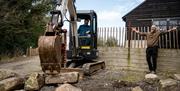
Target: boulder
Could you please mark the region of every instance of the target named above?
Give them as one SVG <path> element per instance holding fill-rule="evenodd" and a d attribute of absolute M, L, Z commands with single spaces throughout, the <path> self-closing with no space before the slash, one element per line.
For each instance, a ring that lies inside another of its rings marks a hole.
<path fill-rule="evenodd" d="M 47 85 L 49 86 L 43 86 L 40 91 L 55 91 L 56 87 L 55 89 L 55 86 L 51 86 Z"/>
<path fill-rule="evenodd" d="M 79 73 L 77 72 L 70 72 L 66 73 L 61 73 L 57 75 L 47 75 L 45 78 L 45 83 L 48 84 L 56 84 L 69 83 L 74 83 L 78 82 L 79 78 Z"/>
<path fill-rule="evenodd" d="M 140 86 L 135 86 L 137 87 L 132 88 L 131 91 L 143 91 Z"/>
<path fill-rule="evenodd" d="M 159 77 L 155 74 L 146 74 L 145 77 L 145 79 L 157 79 Z"/>
<path fill-rule="evenodd" d="M 177 86 L 177 81 L 173 79 L 167 78 L 169 79 L 161 80 L 160 81 L 161 88 L 164 88 L 172 86 Z"/>
<path fill-rule="evenodd" d="M 76 87 L 71 85 L 72 84 L 64 84 L 59 87 L 57 87 L 55 91 L 82 91 L 82 89 Z"/>
<path fill-rule="evenodd" d="M 179 81 L 180 81 L 180 74 L 174 74 L 174 78 Z"/>
<path fill-rule="evenodd" d="M 40 89 L 44 84 L 45 79 L 44 81 L 44 75 L 42 74 L 37 73 L 33 73 L 31 74 L 30 74 L 28 78 L 25 82 L 24 88 L 26 89 L 24 90 L 40 90 Z"/>
<path fill-rule="evenodd" d="M 159 82 L 159 79 L 157 75 L 155 74 L 146 74 L 145 77 L 145 82 L 149 83 L 150 84 L 155 84 Z"/>
<path fill-rule="evenodd" d="M 0 82 L 0 91 L 8 91 L 16 89 L 22 86 L 23 86 L 24 82 L 24 79 L 22 78 L 14 77 L 10 77 L 12 78 L 5 79 L 1 81 Z"/>
<path fill-rule="evenodd" d="M 10 70 L 4 69 L 0 69 L 0 81 L 6 79 L 7 78 L 14 77 L 18 76 L 18 74 Z"/>
<path fill-rule="evenodd" d="M 22 89 L 23 90 L 13 90 L 16 91 L 26 91 Z"/>

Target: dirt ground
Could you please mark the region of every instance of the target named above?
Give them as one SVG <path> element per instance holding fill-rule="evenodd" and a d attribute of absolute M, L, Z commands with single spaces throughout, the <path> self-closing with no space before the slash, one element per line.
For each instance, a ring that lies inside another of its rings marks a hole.
<path fill-rule="evenodd" d="M 99 70 L 96 74 L 94 74 L 91 76 L 86 76 L 81 80 L 77 83 L 72 85 L 79 87 L 84 91 L 131 91 L 132 88 L 138 86 L 139 86 L 145 91 L 157 91 L 158 87 L 157 85 L 154 85 L 146 83 L 142 80 L 144 80 L 145 72 L 141 72 L 135 71 L 137 72 L 125 70 L 112 70 L 107 69 L 103 70 Z M 29 57 L 17 58 L 14 62 L 2 63 L 0 65 L 0 69 L 9 69 L 14 71 L 23 76 L 24 76 L 33 72 L 42 72 L 41 70 L 39 58 L 38 56 L 32 56 L 34 57 Z M 54 86 L 46 86 L 42 88 L 41 91 L 51 91 L 56 87 Z M 172 75 L 168 73 L 166 74 L 159 72 L 160 73 L 156 74 L 162 78 L 166 78 Z M 179 88 L 180 86 L 178 86 Z M 180 91 L 180 89 L 179 90 Z"/>
<path fill-rule="evenodd" d="M 40 61 L 38 56 L 34 56 L 30 57 L 22 57 L 14 58 L 13 61 L 8 62 L 10 61 L 7 62 L 9 63 L 4 63 L 4 60 L 3 63 L 0 63 L 0 69 L 7 69 L 12 70 L 23 76 L 29 74 L 33 72 L 41 72 Z"/>

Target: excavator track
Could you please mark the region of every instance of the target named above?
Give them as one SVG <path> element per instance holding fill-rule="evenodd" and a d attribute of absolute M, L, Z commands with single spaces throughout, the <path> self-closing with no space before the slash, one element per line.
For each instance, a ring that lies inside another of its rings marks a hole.
<path fill-rule="evenodd" d="M 97 61 L 99 62 L 87 63 L 83 64 L 81 68 L 76 67 L 78 68 L 61 68 L 61 72 L 63 73 L 70 72 L 78 72 L 80 74 L 80 78 L 83 78 L 84 75 L 89 76 L 95 74 L 98 70 L 105 69 L 105 62 L 103 61 Z"/>
<path fill-rule="evenodd" d="M 97 72 L 98 70 L 105 69 L 105 62 L 103 61 L 96 61 L 98 62 L 88 63 L 84 64 L 82 68 L 84 73 L 84 75 L 91 75 Z"/>

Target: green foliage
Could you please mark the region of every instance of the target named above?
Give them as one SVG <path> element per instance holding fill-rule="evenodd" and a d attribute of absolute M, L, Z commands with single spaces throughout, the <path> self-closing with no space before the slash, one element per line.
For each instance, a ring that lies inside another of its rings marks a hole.
<path fill-rule="evenodd" d="M 100 46 L 114 47 L 118 46 L 118 40 L 113 37 L 108 38 L 105 42 L 103 39 L 104 38 L 98 38 L 97 45 Z"/>
<path fill-rule="evenodd" d="M 111 37 L 109 38 L 108 38 L 105 44 L 105 45 L 109 47 L 113 47 L 118 46 L 118 45 L 117 41 L 118 43 L 117 39 L 113 38 L 115 37 Z"/>
<path fill-rule="evenodd" d="M 0 43 L 0 54 L 7 54 L 13 56 L 18 52 L 23 53 L 21 54 L 25 53 L 27 47 L 31 46 L 36 47 L 37 47 L 37 42 L 39 35 L 41 35 L 43 34 L 46 23 L 46 16 L 49 11 L 51 8 L 51 0 L 1 0 L 0 3 Z"/>
<path fill-rule="evenodd" d="M 97 43 L 98 46 L 104 46 L 103 38 L 98 38 Z"/>

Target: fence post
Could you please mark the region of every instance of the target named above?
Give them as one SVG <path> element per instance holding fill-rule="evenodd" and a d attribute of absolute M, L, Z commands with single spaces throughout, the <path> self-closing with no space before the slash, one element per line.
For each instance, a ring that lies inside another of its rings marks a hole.
<path fill-rule="evenodd" d="M 128 49 L 130 49 L 130 45 L 131 35 L 131 31 L 130 27 L 131 23 L 129 22 L 127 29 L 128 33 Z"/>
<path fill-rule="evenodd" d="M 177 45 L 177 49 L 179 49 L 179 38 L 178 34 L 179 36 L 177 29 L 176 32 L 176 37 Z"/>
<path fill-rule="evenodd" d="M 175 42 L 176 38 L 175 36 L 177 35 L 175 33 L 177 32 L 173 31 L 173 40 L 174 44 L 173 42 L 174 48 L 176 48 L 176 44 L 175 46 L 176 42 L 175 44 L 176 40 Z"/>

